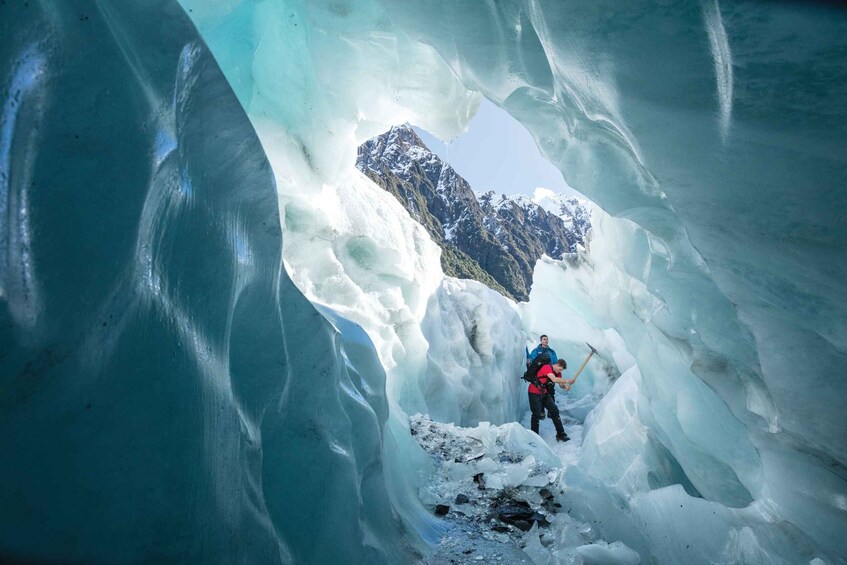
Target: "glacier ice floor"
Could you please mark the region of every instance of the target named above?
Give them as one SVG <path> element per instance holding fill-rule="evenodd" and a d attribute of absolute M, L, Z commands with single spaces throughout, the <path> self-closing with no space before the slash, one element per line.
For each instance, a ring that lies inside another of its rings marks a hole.
<path fill-rule="evenodd" d="M 540 437 L 529 430 L 530 412 L 526 413 L 520 422 L 494 426 L 487 422 L 467 428 L 431 421 L 428 416 L 416 415 L 411 418 L 411 433 L 434 461 L 433 472 L 421 480 L 420 501 L 434 512 L 445 512 L 441 537 L 433 553 L 424 560 L 427 565 L 473 563 L 531 563 L 549 565 L 557 563 L 609 563 L 632 564 L 641 562 L 639 555 L 620 541 L 603 539 L 597 529 L 570 516 L 566 500 L 561 496 L 568 488 L 563 478 L 568 467 L 578 464 L 582 449 L 582 422 L 567 415 L 567 406 L 575 403 L 560 394 L 557 400 L 563 411 L 563 422 L 571 441 L 563 443 L 556 441 L 552 423 L 547 420 L 541 422 Z M 525 508 L 524 521 L 516 520 L 508 511 Z"/>

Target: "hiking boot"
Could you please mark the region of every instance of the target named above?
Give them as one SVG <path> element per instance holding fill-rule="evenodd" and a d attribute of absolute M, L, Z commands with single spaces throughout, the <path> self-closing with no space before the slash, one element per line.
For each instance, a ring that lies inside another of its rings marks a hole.
<path fill-rule="evenodd" d="M 570 440 L 569 436 L 565 433 L 561 433 L 563 434 L 558 434 L 556 435 L 556 439 L 557 441 L 566 442 Z"/>

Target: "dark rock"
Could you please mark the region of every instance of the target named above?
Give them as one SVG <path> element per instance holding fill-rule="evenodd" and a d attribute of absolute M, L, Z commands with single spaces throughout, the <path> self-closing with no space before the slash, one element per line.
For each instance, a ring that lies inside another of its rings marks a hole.
<path fill-rule="evenodd" d="M 517 500 L 507 499 L 496 506 L 496 512 L 497 516 L 501 521 L 517 525 L 515 522 L 520 520 L 531 521 L 535 513 L 527 502 L 522 500 Z"/>
<path fill-rule="evenodd" d="M 456 496 L 455 503 L 458 504 L 464 504 L 469 502 L 469 497 L 461 493 Z"/>
<path fill-rule="evenodd" d="M 542 488 L 539 492 L 540 496 L 546 500 L 550 500 L 554 498 L 554 496 L 550 490 L 546 488 Z"/>
<path fill-rule="evenodd" d="M 514 526 L 521 530 L 525 532 L 530 530 L 532 526 L 532 525 L 529 521 L 525 520 L 517 520 L 514 524 Z"/>
<path fill-rule="evenodd" d="M 547 519 L 545 515 L 537 512 L 532 515 L 532 520 L 538 523 L 539 527 L 546 527 L 550 525 L 550 523 Z"/>
<path fill-rule="evenodd" d="M 501 533 L 508 533 L 510 530 L 509 526 L 497 525 L 490 528 L 494 531 Z"/>
<path fill-rule="evenodd" d="M 435 514 L 440 516 L 444 516 L 448 514 L 450 507 L 446 505 L 439 504 L 435 506 Z"/>
<path fill-rule="evenodd" d="M 480 490 L 484 490 L 485 488 L 485 484 L 484 479 L 483 477 L 484 473 L 478 473 L 473 477 L 473 481 L 478 484 L 478 489 Z"/>

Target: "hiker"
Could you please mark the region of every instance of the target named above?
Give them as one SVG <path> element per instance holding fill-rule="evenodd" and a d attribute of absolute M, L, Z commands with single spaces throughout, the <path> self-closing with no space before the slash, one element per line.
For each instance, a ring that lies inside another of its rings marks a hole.
<path fill-rule="evenodd" d="M 539 421 L 544 418 L 545 409 L 553 422 L 557 434 L 555 438 L 559 441 L 565 442 L 570 439 L 565 432 L 560 417 L 559 411 L 554 398 L 554 386 L 558 385 L 565 390 L 570 390 L 573 380 L 563 379 L 560 375 L 567 366 L 565 359 L 561 359 L 551 364 L 545 364 L 538 369 L 534 381 L 528 386 L 529 403 L 531 411 L 531 430 L 537 434 L 539 433 Z"/>
<path fill-rule="evenodd" d="M 545 353 L 550 357 L 550 363 L 555 364 L 558 359 L 556 352 L 548 346 L 549 340 L 548 335 L 544 334 L 540 336 L 540 344 L 530 352 L 527 353 L 527 366 L 540 354 Z"/>

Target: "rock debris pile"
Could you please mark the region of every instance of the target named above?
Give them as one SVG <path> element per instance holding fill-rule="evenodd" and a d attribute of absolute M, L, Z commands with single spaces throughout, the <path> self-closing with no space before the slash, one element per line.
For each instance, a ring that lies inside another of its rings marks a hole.
<path fill-rule="evenodd" d="M 421 501 L 437 515 L 445 518 L 448 526 L 437 551 L 426 563 L 520 562 L 541 564 L 602 562 L 607 563 L 639 563 L 638 555 L 621 543 L 605 544 L 588 524 L 581 523 L 570 517 L 559 498 L 566 487 L 563 480 L 564 464 L 543 439 L 517 423 L 494 426 L 485 422 L 474 428 L 464 428 L 432 421 L 426 415 L 411 416 L 411 433 L 433 460 L 435 471 L 423 479 L 419 494 Z"/>

